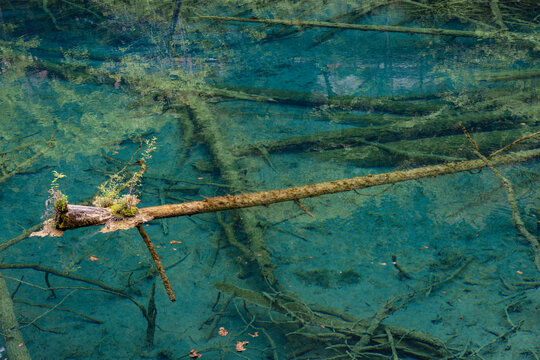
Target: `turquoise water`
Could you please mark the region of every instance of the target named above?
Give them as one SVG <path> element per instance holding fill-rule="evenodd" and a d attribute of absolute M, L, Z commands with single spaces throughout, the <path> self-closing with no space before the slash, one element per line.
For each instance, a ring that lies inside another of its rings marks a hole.
<path fill-rule="evenodd" d="M 101 234 L 99 225 L 68 230 L 60 237 L 27 237 L 45 220 L 50 188 L 66 194 L 70 204 L 90 204 L 102 185 L 116 173 L 118 188 L 142 167 L 131 164 L 145 155 L 148 168 L 140 181 L 125 190 L 139 199 L 138 208 L 194 201 L 222 195 L 257 192 L 478 159 L 458 123 L 464 124 L 484 156 L 539 130 L 537 5 L 532 1 L 515 4 L 500 0 L 503 27 L 490 7 L 428 3 L 344 2 L 204 2 L 38 1 L 10 1 L 0 5 L 0 195 L 2 275 L 8 286 L 24 343 L 32 359 L 179 359 L 200 353 L 203 359 L 424 359 L 428 358 L 533 359 L 540 357 L 540 279 L 531 243 L 539 238 L 539 136 L 526 139 L 504 153 L 533 152 L 531 159 L 495 167 L 510 182 L 527 236 L 516 228 L 513 211 L 501 180 L 487 168 L 407 181 L 300 200 L 307 212 L 292 201 L 244 209 L 152 220 L 142 226 L 156 247 L 177 299 L 172 303 L 137 228 Z M 438 36 L 382 31 L 343 30 L 196 19 L 200 15 L 253 17 L 471 31 L 495 38 Z M 149 310 L 155 283 L 155 326 L 148 326 Z M 365 14 L 355 19 L 338 15 L 363 9 Z M 245 351 L 237 351 L 237 343 L 245 341 Z M 147 334 L 148 328 L 156 330 L 152 342 Z M 53 170 L 66 176 L 55 181 Z"/>

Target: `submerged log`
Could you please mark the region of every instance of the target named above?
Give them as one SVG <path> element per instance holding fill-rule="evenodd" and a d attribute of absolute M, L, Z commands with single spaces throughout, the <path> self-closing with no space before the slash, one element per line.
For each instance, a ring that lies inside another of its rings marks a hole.
<path fill-rule="evenodd" d="M 135 216 L 119 219 L 114 217 L 109 210 L 88 206 L 67 204 L 67 212 L 61 215 L 62 221 L 54 225 L 50 219 L 46 223 L 43 230 L 32 234 L 32 236 L 59 236 L 62 231 L 66 230 L 95 225 L 106 225 L 102 232 L 106 232 L 132 228 L 139 224 L 156 219 L 181 216 L 187 216 L 204 213 L 258 206 L 267 206 L 271 204 L 336 193 L 423 178 L 450 174 L 482 168 L 488 165 L 482 160 L 478 159 L 423 167 L 387 173 L 378 174 L 282 189 L 235 195 L 220 196 L 197 201 L 141 208 Z M 494 166 L 526 161 L 540 156 L 540 149 L 534 149 L 490 158 L 489 164 Z"/>
<path fill-rule="evenodd" d="M 393 32 L 411 34 L 417 34 L 443 36 L 458 37 L 465 37 L 485 39 L 512 40 L 522 42 L 536 49 L 540 46 L 540 42 L 533 37 L 525 40 L 521 34 L 514 34 L 510 32 L 499 32 L 477 31 L 458 30 L 434 28 L 408 27 L 384 25 L 365 25 L 341 23 L 337 23 L 313 21 L 304 21 L 279 19 L 257 18 L 252 17 L 248 18 L 214 16 L 198 16 L 197 19 L 215 20 L 229 22 L 242 22 L 261 23 L 287 26 L 318 27 L 355 30 L 364 31 Z"/>
<path fill-rule="evenodd" d="M 195 96 L 188 96 L 189 109 L 188 111 L 193 121 L 198 127 L 203 138 L 216 164 L 223 179 L 235 190 L 242 190 L 245 186 L 246 179 L 241 175 L 237 163 L 237 159 L 232 153 L 225 137 L 219 129 L 219 123 L 205 102 L 205 101 Z M 274 270 L 275 266 L 271 261 L 271 255 L 265 243 L 264 231 L 258 226 L 259 222 L 254 213 L 245 209 L 238 210 L 238 222 L 247 238 L 248 247 L 254 254 L 258 254 L 254 258 L 260 269 L 262 276 L 270 286 L 274 287 L 278 285 Z"/>
<path fill-rule="evenodd" d="M 414 96 L 406 97 L 396 97 L 386 96 L 376 97 L 341 95 L 331 95 L 290 90 L 257 88 L 227 85 L 215 85 L 215 88 L 222 89 L 249 95 L 263 99 L 270 99 L 274 102 L 291 105 L 313 107 L 327 105 L 349 110 L 379 111 L 396 114 L 411 115 L 425 115 L 440 110 L 443 104 L 436 101 L 418 101 L 414 100 Z"/>
<path fill-rule="evenodd" d="M 411 118 L 384 126 L 361 127 L 327 131 L 320 132 L 316 134 L 292 136 L 286 138 L 262 141 L 251 144 L 237 145 L 233 150 L 237 156 L 259 154 L 259 149 L 263 148 L 270 153 L 279 152 L 286 152 L 339 149 L 348 146 L 365 145 L 365 141 L 371 141 L 383 143 L 405 140 L 415 140 L 425 138 L 460 134 L 462 130 L 456 125 L 458 121 L 477 132 L 514 129 L 523 126 L 518 124 L 522 121 L 531 125 L 536 125 L 536 120 L 531 120 L 514 117 L 503 111 L 495 111 L 480 113 L 469 113 L 461 114 L 453 112 L 435 117 Z"/>
<path fill-rule="evenodd" d="M 496 81 L 509 81 L 529 79 L 538 78 L 540 77 L 540 69 L 536 69 L 532 69 L 514 70 L 501 71 L 497 72 L 486 73 L 482 73 L 476 76 L 476 79 L 479 81 L 498 82 Z"/>
<path fill-rule="evenodd" d="M 461 135 L 448 135 L 450 136 L 430 137 L 414 140 L 404 140 L 395 142 L 381 143 L 364 141 L 365 144 L 355 147 L 312 152 L 305 155 L 324 162 L 346 163 L 358 167 L 378 167 L 401 166 L 406 165 L 407 167 L 428 165 L 452 161 L 459 161 L 476 158 L 476 156 L 469 145 L 467 140 Z M 527 129 L 519 128 L 510 130 L 482 132 L 475 133 L 475 138 L 482 150 L 486 153 L 495 151 L 514 139 L 521 137 L 526 133 Z M 527 150 L 537 148 L 537 144 L 531 142 L 520 146 L 519 150 Z"/>
<path fill-rule="evenodd" d="M 4 279 L 0 274 L 0 330 L 4 340 L 4 343 L 9 359 L 16 360 L 32 360 L 23 339 L 20 329 L 18 321 L 17 321 L 13 307 L 13 302 Z"/>

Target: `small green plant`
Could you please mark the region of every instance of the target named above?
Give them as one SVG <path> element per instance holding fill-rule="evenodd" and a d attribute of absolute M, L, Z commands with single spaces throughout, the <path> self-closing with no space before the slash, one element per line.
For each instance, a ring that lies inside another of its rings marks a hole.
<path fill-rule="evenodd" d="M 48 190 L 48 192 L 50 195 L 46 202 L 46 209 L 44 217 L 46 219 L 51 219 L 55 225 L 61 221 L 63 213 L 64 215 L 68 210 L 68 199 L 67 195 L 63 194 L 59 188 L 58 180 L 67 176 L 63 174 L 53 170 L 53 175 L 54 177 Z"/>
<path fill-rule="evenodd" d="M 117 173 L 111 176 L 109 179 L 99 186 L 99 194 L 94 198 L 93 204 L 100 207 L 109 208 L 114 215 L 118 217 L 131 217 L 136 215 L 138 210 L 136 206 L 140 201 L 135 194 L 135 192 L 140 183 L 142 177 L 147 168 L 146 161 L 152 157 L 151 153 L 157 148 L 156 144 L 156 138 L 154 138 L 144 141 L 145 149 L 142 154 L 141 158 L 134 163 L 128 165 L 140 165 L 140 170 L 132 174 L 130 178 L 126 180 L 127 177 L 126 172 L 127 167 L 125 167 Z M 126 188 L 128 193 L 126 194 L 121 194 Z"/>
<path fill-rule="evenodd" d="M 66 177 L 66 175 L 56 172 L 58 171 L 53 170 L 53 174 L 54 178 L 51 183 L 51 185 L 48 191 L 50 197 L 48 200 L 48 208 L 53 207 L 56 212 L 66 212 L 67 210 L 68 199 L 67 195 L 63 194 L 59 188 L 58 180 L 62 178 Z"/>
<path fill-rule="evenodd" d="M 123 188 L 124 183 L 123 176 L 118 173 L 113 175 L 106 181 L 99 186 L 99 195 L 95 198 L 93 202 L 95 206 L 104 207 L 109 207 L 115 203 L 118 199 Z"/>

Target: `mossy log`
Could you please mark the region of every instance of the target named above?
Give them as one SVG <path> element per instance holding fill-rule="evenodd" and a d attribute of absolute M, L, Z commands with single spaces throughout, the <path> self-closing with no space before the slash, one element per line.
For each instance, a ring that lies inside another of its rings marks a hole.
<path fill-rule="evenodd" d="M 467 140 L 462 134 L 445 136 L 432 137 L 414 140 L 406 140 L 384 143 L 378 143 L 365 141 L 364 145 L 351 148 L 312 152 L 308 155 L 321 161 L 353 164 L 359 167 L 383 167 L 404 165 L 411 166 L 419 166 L 444 162 L 477 158 Z M 517 129 L 474 133 L 475 139 L 483 153 L 490 153 L 500 148 L 506 144 L 531 132 L 529 128 L 523 127 Z M 520 145 L 519 150 L 532 149 L 538 147 L 538 143 L 531 141 Z"/>
<path fill-rule="evenodd" d="M 19 329 L 19 324 L 16 318 L 13 308 L 13 301 L 4 279 L 0 274 L 0 331 L 3 337 L 7 355 L 12 360 L 31 360 L 31 357 L 26 347 L 21 333 Z"/>
<path fill-rule="evenodd" d="M 88 206 L 74 205 L 68 204 L 66 213 L 62 214 L 62 221 L 58 224 L 54 224 L 49 220 L 43 230 L 32 234 L 34 236 L 61 235 L 62 231 L 86 226 L 101 225 L 106 225 L 102 232 L 133 228 L 138 224 L 156 219 L 183 216 L 187 216 L 204 213 L 259 206 L 266 206 L 276 203 L 336 193 L 423 178 L 450 174 L 482 168 L 486 166 L 483 160 L 478 159 L 427 166 L 412 169 L 352 178 L 282 189 L 236 195 L 220 196 L 197 201 L 149 207 L 138 209 L 137 215 L 120 219 L 115 218 L 110 210 Z M 509 154 L 490 157 L 490 164 L 494 166 L 526 161 L 540 156 L 540 149 L 536 149 Z"/>
<path fill-rule="evenodd" d="M 451 113 L 436 117 L 412 118 L 386 126 L 379 126 L 355 128 L 320 132 L 316 134 L 295 136 L 281 139 L 261 141 L 253 144 L 237 145 L 233 150 L 237 156 L 258 154 L 261 147 L 270 153 L 279 152 L 291 152 L 317 150 L 327 150 L 352 146 L 365 145 L 365 141 L 372 141 L 382 143 L 405 140 L 413 140 L 423 138 L 461 134 L 461 130 L 456 123 L 460 122 L 476 132 L 511 129 L 522 126 L 520 122 L 530 123 L 530 125 L 536 125 L 536 120 L 521 119 L 510 115 L 505 112 L 498 111 L 494 112 L 468 113 L 465 114 Z"/>
<path fill-rule="evenodd" d="M 483 39 L 489 39 L 517 41 L 524 43 L 536 49 L 540 46 L 540 41 L 536 38 L 532 36 L 525 38 L 520 34 L 514 34 L 511 32 L 501 32 L 475 31 L 445 29 L 395 26 L 385 25 L 366 25 L 312 21 L 308 21 L 261 18 L 253 17 L 247 18 L 215 16 L 199 16 L 195 19 L 201 19 L 230 22 L 238 22 L 261 23 L 288 26 L 313 27 L 319 27 L 365 31 L 391 32 L 411 34 L 415 34 L 456 37 L 465 37 Z"/>
<path fill-rule="evenodd" d="M 245 187 L 246 181 L 240 173 L 236 162 L 236 158 L 232 153 L 229 145 L 219 130 L 218 123 L 205 102 L 200 98 L 196 96 L 188 96 L 187 101 L 189 105 L 189 113 L 194 123 L 199 129 L 201 134 L 211 153 L 223 179 L 237 191 L 242 191 Z M 240 209 L 238 215 L 238 221 L 247 237 L 248 241 L 248 247 L 255 255 L 253 260 L 257 262 L 262 276 L 271 287 L 277 287 L 277 279 L 274 274 L 274 266 L 271 261 L 271 255 L 265 243 L 264 232 L 254 214 L 250 210 L 244 209 Z"/>
<path fill-rule="evenodd" d="M 399 97 L 395 98 L 388 96 L 374 97 L 342 95 L 331 95 L 288 90 L 257 88 L 227 85 L 215 85 L 216 88 L 257 96 L 261 99 L 270 99 L 274 102 L 291 105 L 311 107 L 316 107 L 326 105 L 349 110 L 354 110 L 375 111 L 407 115 L 423 115 L 431 113 L 441 109 L 444 104 L 438 101 L 418 101 L 405 97 Z"/>

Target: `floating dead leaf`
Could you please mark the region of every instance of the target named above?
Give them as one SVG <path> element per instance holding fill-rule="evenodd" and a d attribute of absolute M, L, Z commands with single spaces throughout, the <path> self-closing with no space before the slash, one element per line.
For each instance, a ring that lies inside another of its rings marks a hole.
<path fill-rule="evenodd" d="M 246 345 L 250 342 L 246 341 L 238 341 L 235 347 L 237 352 L 241 352 L 246 351 L 245 345 Z"/>

